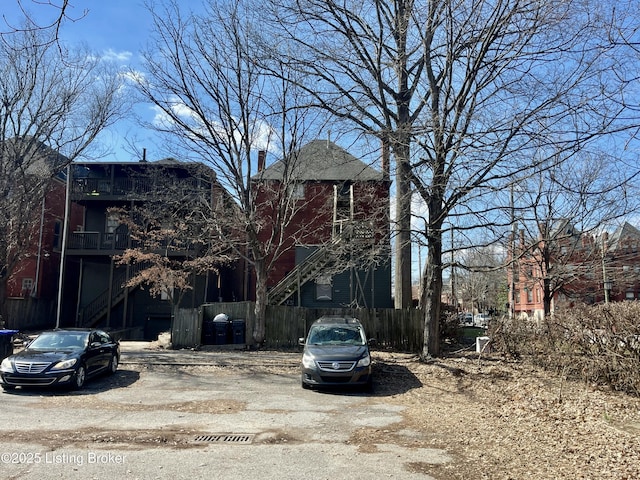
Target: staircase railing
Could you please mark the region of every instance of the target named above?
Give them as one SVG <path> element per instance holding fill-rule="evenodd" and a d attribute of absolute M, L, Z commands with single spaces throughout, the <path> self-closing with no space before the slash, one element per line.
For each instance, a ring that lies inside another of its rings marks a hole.
<path fill-rule="evenodd" d="M 131 266 L 128 273 L 124 271 L 118 273 L 113 280 L 111 289 L 107 288 L 79 311 L 79 325 L 85 327 L 93 326 L 106 314 L 109 309 L 119 304 L 125 297 L 127 287 L 125 286 L 128 279 L 134 276 L 148 266 L 144 264 L 137 264 Z M 111 290 L 111 298 L 108 297 Z"/>
<path fill-rule="evenodd" d="M 338 259 L 334 252 L 337 246 L 351 235 L 351 227 L 343 225 L 338 234 L 334 230 L 334 235 L 331 242 L 318 248 L 284 277 L 281 281 L 268 291 L 268 303 L 277 305 L 283 303 L 297 291 L 300 286 L 317 276 L 318 272 L 324 268 L 335 263 Z"/>

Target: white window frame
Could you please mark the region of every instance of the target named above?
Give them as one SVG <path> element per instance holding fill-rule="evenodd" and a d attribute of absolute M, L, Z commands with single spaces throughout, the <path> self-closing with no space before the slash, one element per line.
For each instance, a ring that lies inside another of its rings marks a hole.
<path fill-rule="evenodd" d="M 333 300 L 332 280 L 330 275 L 320 275 L 315 279 L 316 287 L 316 300 L 327 301 Z"/>
<path fill-rule="evenodd" d="M 21 291 L 23 296 L 29 295 L 32 293 L 34 286 L 34 279 L 32 278 L 26 277 L 21 279 Z"/>

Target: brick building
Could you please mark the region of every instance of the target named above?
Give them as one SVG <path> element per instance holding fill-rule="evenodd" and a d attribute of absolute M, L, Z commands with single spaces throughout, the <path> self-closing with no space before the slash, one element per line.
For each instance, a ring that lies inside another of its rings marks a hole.
<path fill-rule="evenodd" d="M 511 313 L 517 317 L 524 316 L 535 318 L 543 318 L 545 310 L 551 312 L 558 307 L 579 303 L 593 304 L 609 301 L 640 300 L 640 230 L 625 222 L 610 235 L 606 232 L 598 235 L 578 231 L 568 220 L 559 220 L 547 229 L 541 226 L 540 231 L 548 233 L 535 240 L 526 239 L 522 230 L 515 243 L 515 259 L 508 270 L 508 279 L 512 301 Z"/>
<path fill-rule="evenodd" d="M 374 308 L 392 308 L 389 236 L 389 181 L 379 172 L 328 140 L 315 140 L 305 145 L 298 151 L 288 187 L 292 192 L 297 211 L 283 233 L 284 243 L 282 252 L 268 278 L 269 302 L 273 304 L 288 304 L 313 308 L 355 306 Z M 285 163 L 279 161 L 266 168 L 263 154 L 259 160 L 259 173 L 252 178 L 258 190 L 257 203 L 261 205 L 258 214 L 267 226 L 274 214 L 273 201 L 274 192 L 278 192 L 285 176 Z M 270 235 L 270 229 L 263 232 L 265 239 Z M 368 254 L 370 262 L 363 260 Z"/>

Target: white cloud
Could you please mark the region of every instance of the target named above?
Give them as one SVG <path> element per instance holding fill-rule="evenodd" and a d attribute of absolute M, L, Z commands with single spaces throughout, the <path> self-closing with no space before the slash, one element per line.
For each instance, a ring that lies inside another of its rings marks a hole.
<path fill-rule="evenodd" d="M 108 49 L 102 54 L 102 59 L 108 61 L 123 62 L 127 62 L 132 58 L 132 53 L 128 51 L 124 51 L 118 52 L 112 49 Z"/>
<path fill-rule="evenodd" d="M 171 99 L 170 107 L 173 115 L 185 120 L 192 125 L 195 130 L 199 130 L 203 135 L 207 130 L 202 123 L 202 119 L 195 112 L 176 97 Z M 255 125 L 251 142 L 255 150 L 269 150 L 271 153 L 278 154 L 279 152 L 275 146 L 271 144 L 272 129 L 270 125 L 264 122 Z M 151 106 L 154 113 L 153 124 L 163 128 L 170 128 L 175 124 L 174 119 L 158 106 Z M 224 128 L 220 122 L 211 119 L 209 126 L 223 138 L 227 136 Z M 240 141 L 240 132 L 236 131 L 234 134 L 237 140 Z"/>
<path fill-rule="evenodd" d="M 139 71 L 135 70 L 128 70 L 120 73 L 121 77 L 125 80 L 131 82 L 135 84 L 142 84 L 145 80 L 145 76 L 144 72 Z"/>

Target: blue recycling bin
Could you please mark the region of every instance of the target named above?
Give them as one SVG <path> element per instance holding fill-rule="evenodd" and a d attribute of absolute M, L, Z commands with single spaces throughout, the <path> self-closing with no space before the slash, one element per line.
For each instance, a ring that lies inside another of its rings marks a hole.
<path fill-rule="evenodd" d="M 19 330 L 6 330 L 2 329 L 4 330 L 0 330 L 0 361 L 7 357 L 11 356 L 13 353 L 13 337 Z"/>

